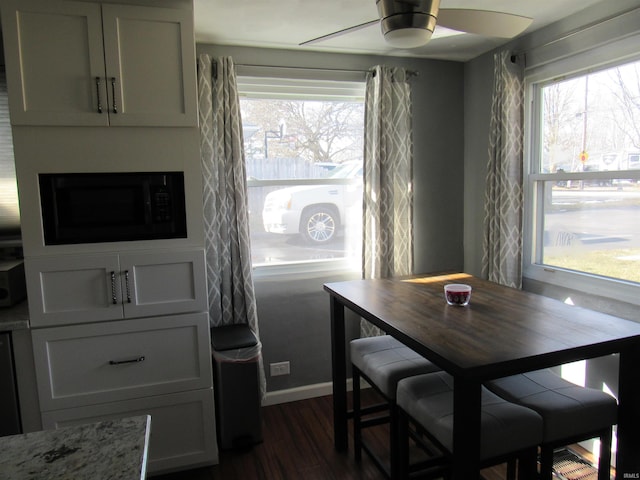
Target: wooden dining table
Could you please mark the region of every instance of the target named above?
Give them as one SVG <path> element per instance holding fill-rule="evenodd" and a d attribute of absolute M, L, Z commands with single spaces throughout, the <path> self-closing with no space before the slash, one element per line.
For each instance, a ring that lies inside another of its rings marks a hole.
<path fill-rule="evenodd" d="M 433 362 L 454 377 L 454 417 L 452 479 L 459 480 L 479 479 L 480 463 L 480 414 L 481 384 L 487 380 L 564 364 L 575 361 L 615 354 L 619 356 L 618 413 L 616 479 L 640 478 L 640 323 L 566 304 L 557 300 L 497 284 L 463 273 L 449 273 L 416 276 L 408 278 L 357 280 L 324 284 L 324 289 L 330 294 L 334 425 L 334 439 L 336 451 L 348 451 L 347 348 L 345 309 L 349 309 Z M 447 305 L 443 292 L 444 284 L 463 283 L 472 286 L 471 302 L 465 307 Z"/>

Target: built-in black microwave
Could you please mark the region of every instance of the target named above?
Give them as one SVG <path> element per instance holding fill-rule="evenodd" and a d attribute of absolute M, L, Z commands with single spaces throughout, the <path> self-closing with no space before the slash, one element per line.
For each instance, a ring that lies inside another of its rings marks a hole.
<path fill-rule="evenodd" d="M 187 237 L 186 224 L 184 178 L 183 172 L 121 172 L 117 173 L 53 173 L 39 174 L 39 183 L 44 239 L 45 245 L 53 245 L 183 238 Z"/>

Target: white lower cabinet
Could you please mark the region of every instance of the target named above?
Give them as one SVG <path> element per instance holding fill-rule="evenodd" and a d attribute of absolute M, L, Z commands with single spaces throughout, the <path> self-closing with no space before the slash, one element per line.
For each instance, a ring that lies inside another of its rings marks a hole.
<path fill-rule="evenodd" d="M 62 327 L 35 329 L 31 331 L 36 365 L 48 367 L 38 369 L 36 373 L 41 410 L 48 410 L 115 401 L 138 397 L 212 387 L 208 322 L 206 313 L 199 313 Z"/>
<path fill-rule="evenodd" d="M 214 418 L 213 389 L 207 389 L 104 404 L 94 405 L 46 412 L 42 414 L 43 428 L 48 429 L 144 414 L 151 414 L 151 432 L 149 449 L 148 472 L 155 474 L 218 463 L 218 457 L 215 430 L 213 426 Z"/>
<path fill-rule="evenodd" d="M 208 313 L 194 313 L 36 329 L 32 331 L 34 358 L 38 367 L 36 375 L 43 426 L 49 428 L 110 418 L 147 414 L 152 416 L 149 472 L 154 473 L 217 463 L 217 454 Z"/>

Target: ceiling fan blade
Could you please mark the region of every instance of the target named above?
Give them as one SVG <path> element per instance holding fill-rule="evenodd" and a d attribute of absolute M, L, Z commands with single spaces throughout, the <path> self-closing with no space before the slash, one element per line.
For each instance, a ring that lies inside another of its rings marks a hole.
<path fill-rule="evenodd" d="M 437 21 L 438 25 L 451 29 L 459 31 L 493 37 L 508 38 L 514 37 L 525 30 L 531 24 L 532 19 L 527 17 L 506 13 L 481 10 L 463 9 L 440 9 Z"/>
<path fill-rule="evenodd" d="M 361 24 L 344 29 L 322 36 L 303 42 L 299 44 L 301 46 L 314 44 L 323 41 L 362 29 L 378 23 L 379 23 L 380 19 L 376 19 Z"/>

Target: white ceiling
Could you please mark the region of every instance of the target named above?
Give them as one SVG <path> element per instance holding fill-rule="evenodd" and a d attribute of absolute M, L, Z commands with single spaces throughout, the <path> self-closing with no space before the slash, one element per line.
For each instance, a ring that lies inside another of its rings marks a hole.
<path fill-rule="evenodd" d="M 302 42 L 352 26 L 376 19 L 378 15 L 375 0 L 195 0 L 195 17 L 196 41 L 200 43 L 334 52 L 419 57 L 466 61 L 499 46 L 509 40 L 466 34 L 437 37 L 447 30 L 437 27 L 433 38 L 426 46 L 411 50 L 394 50 L 385 44 L 378 24 L 373 26 L 313 45 L 298 46 Z M 530 17 L 533 21 L 525 34 L 573 14 L 593 4 L 609 0 L 442 0 L 440 8 L 467 8 L 505 12 Z"/>

